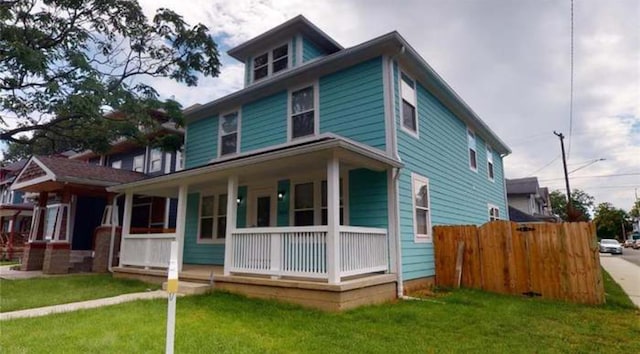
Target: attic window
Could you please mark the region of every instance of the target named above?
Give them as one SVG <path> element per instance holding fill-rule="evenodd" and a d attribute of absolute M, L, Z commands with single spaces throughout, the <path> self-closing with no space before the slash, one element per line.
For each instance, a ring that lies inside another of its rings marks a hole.
<path fill-rule="evenodd" d="M 288 68 L 289 56 L 289 44 L 287 43 L 277 47 L 267 52 L 257 56 L 253 60 L 253 80 L 254 82 L 286 69 Z"/>

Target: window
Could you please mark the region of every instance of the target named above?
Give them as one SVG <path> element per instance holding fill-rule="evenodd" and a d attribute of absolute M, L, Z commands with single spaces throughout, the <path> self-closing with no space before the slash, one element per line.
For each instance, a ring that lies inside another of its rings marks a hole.
<path fill-rule="evenodd" d="M 118 161 L 114 161 L 111 163 L 111 167 L 115 169 L 121 169 L 122 167 L 122 161 L 120 160 L 116 160 Z"/>
<path fill-rule="evenodd" d="M 184 162 L 183 155 L 181 150 L 177 150 L 176 153 L 176 162 L 175 171 L 180 171 L 184 169 Z"/>
<path fill-rule="evenodd" d="M 149 172 L 156 172 L 161 170 L 162 166 L 162 151 L 159 149 L 152 149 L 150 155 L 150 163 Z"/>
<path fill-rule="evenodd" d="M 233 154 L 238 152 L 238 143 L 239 113 L 240 112 L 236 111 L 225 115 L 220 116 L 220 126 L 219 130 L 220 134 L 219 143 L 219 155 L 221 156 L 229 154 Z"/>
<path fill-rule="evenodd" d="M 417 135 L 418 131 L 417 113 L 416 86 L 414 81 L 405 74 L 401 72 L 401 87 L 402 103 L 401 107 L 402 125 L 403 129 L 412 134 Z"/>
<path fill-rule="evenodd" d="M 488 176 L 489 180 L 494 181 L 494 167 L 493 156 L 493 152 L 490 146 L 487 145 L 486 151 L 487 157 L 487 166 Z"/>
<path fill-rule="evenodd" d="M 290 108 L 291 110 L 290 131 L 291 139 L 312 135 L 314 135 L 317 127 L 316 125 L 315 102 L 314 86 L 310 86 L 299 90 L 291 92 L 291 96 L 290 98 L 291 104 Z"/>
<path fill-rule="evenodd" d="M 133 162 L 133 171 L 140 172 L 144 172 L 144 155 L 137 155 L 139 156 L 135 156 Z"/>
<path fill-rule="evenodd" d="M 413 174 L 412 177 L 413 197 L 414 217 L 414 242 L 432 242 L 431 222 L 430 215 L 429 186 L 428 178 Z"/>
<path fill-rule="evenodd" d="M 476 137 L 474 132 L 469 129 L 467 130 L 468 136 L 468 143 L 469 159 L 469 163 L 470 169 L 477 172 L 477 163 L 476 142 Z"/>
<path fill-rule="evenodd" d="M 489 220 L 490 221 L 500 220 L 499 208 L 498 207 L 494 205 L 488 204 Z"/>
<path fill-rule="evenodd" d="M 220 241 L 226 239 L 226 226 L 227 198 L 227 194 L 221 194 L 217 195 L 201 196 L 200 207 L 199 234 L 199 241 L 210 242 Z"/>
<path fill-rule="evenodd" d="M 289 44 L 287 43 L 267 52 L 257 56 L 253 60 L 253 80 L 254 82 L 279 72 L 288 68 L 289 58 Z"/>
<path fill-rule="evenodd" d="M 303 226 L 314 225 L 314 185 L 312 181 L 308 183 L 298 184 L 294 185 L 294 204 L 293 208 L 294 218 L 294 226 Z"/>
<path fill-rule="evenodd" d="M 327 181 L 325 180 L 321 182 L 321 225 L 327 225 L 328 223 L 327 190 Z M 339 186 L 339 198 L 340 212 L 339 216 L 340 220 L 339 221 L 340 225 L 344 225 L 344 207 L 343 186 L 342 179 L 340 179 Z"/>

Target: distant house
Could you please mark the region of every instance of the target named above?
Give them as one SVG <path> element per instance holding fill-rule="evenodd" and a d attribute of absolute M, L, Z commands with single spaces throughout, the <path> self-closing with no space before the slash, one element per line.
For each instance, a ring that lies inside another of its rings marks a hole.
<path fill-rule="evenodd" d="M 10 187 L 16 176 L 26 163 L 26 159 L 0 167 L 0 259 L 13 259 L 19 255 L 21 251 L 30 227 L 33 209 L 33 205 L 26 200 L 23 192 L 10 190 Z"/>
<path fill-rule="evenodd" d="M 42 269 L 46 273 L 66 273 L 69 269 L 107 271 L 107 260 L 95 251 L 105 242 L 118 254 L 118 242 L 102 239 L 110 237 L 109 229 L 111 225 L 120 225 L 124 200 L 115 193 L 107 191 L 108 187 L 170 173 L 181 169 L 182 160 L 180 151 L 167 152 L 147 146 L 141 146 L 129 140 L 122 139 L 113 143 L 109 151 L 103 154 L 86 151 L 73 155 L 68 158 L 60 156 L 32 156 L 13 180 L 11 187 L 12 193 L 29 192 L 37 196 L 37 206 L 31 208 L 35 221 L 29 231 L 29 243 L 24 255 L 22 265 L 24 270 Z M 131 226 L 143 233 L 159 232 L 175 227 L 175 212 L 178 201 L 167 198 L 135 196 L 134 201 Z M 183 135 L 183 131 L 164 123 L 161 128 L 148 134 L 174 134 Z"/>
<path fill-rule="evenodd" d="M 245 64 L 245 88 L 196 107 L 186 113 L 185 170 L 107 188 L 110 192 L 125 193 L 121 263 L 115 270 L 117 276 L 162 276 L 168 264 L 171 241 L 177 241 L 181 278 L 207 282 L 214 276 L 216 287 L 263 297 L 275 297 L 323 308 L 339 309 L 395 298 L 410 289 L 431 284 L 435 275 L 432 226 L 446 224 L 480 224 L 507 216 L 503 157 L 511 152 L 504 143 L 441 78 L 398 32 L 392 32 L 346 49 L 302 16 L 297 17 L 228 51 L 229 55 Z M 136 232 L 132 226 L 136 195 L 178 199 L 176 231 L 148 235 Z"/>
<path fill-rule="evenodd" d="M 506 186 L 509 209 L 509 220 L 517 222 L 538 222 L 542 221 L 551 222 L 555 222 L 559 220 L 552 214 L 548 188 L 539 186 L 537 177 L 527 177 L 516 179 L 506 179 Z"/>

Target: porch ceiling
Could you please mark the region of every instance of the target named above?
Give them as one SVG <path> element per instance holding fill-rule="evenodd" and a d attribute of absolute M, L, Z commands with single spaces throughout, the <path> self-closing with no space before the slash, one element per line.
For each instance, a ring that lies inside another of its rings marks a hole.
<path fill-rule="evenodd" d="M 401 163 L 388 157 L 381 151 L 332 135 L 326 135 L 294 145 L 278 147 L 258 153 L 244 154 L 222 161 L 214 162 L 208 165 L 145 180 L 108 188 L 109 191 L 118 192 L 130 191 L 137 194 L 167 197 L 177 197 L 179 185 L 188 185 L 190 192 L 206 189 L 218 184 L 226 185 L 228 178 L 234 175 L 238 176 L 240 184 L 263 179 L 281 178 L 283 179 L 302 174 L 312 172 L 326 173 L 327 162 L 333 155 L 339 159 L 341 169 L 365 168 L 380 171 L 395 167 L 402 167 Z"/>

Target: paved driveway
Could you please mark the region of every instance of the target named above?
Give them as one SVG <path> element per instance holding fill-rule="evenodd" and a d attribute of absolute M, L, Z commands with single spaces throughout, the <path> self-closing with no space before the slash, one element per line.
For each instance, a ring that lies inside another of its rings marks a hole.
<path fill-rule="evenodd" d="M 624 248 L 622 258 L 639 266 L 640 266 L 640 249 Z"/>

